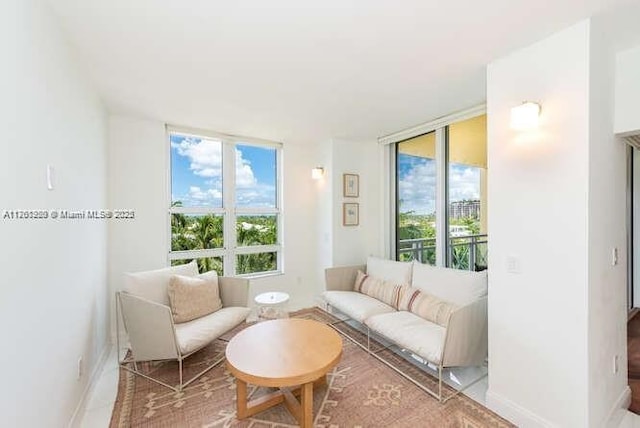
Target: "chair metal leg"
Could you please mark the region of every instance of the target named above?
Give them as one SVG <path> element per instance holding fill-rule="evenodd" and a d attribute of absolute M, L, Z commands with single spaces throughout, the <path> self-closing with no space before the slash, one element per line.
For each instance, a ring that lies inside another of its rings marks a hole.
<path fill-rule="evenodd" d="M 352 337 L 344 331 L 340 331 L 335 325 L 345 321 L 339 321 L 328 324 L 330 326 L 340 334 L 345 337 L 365 351 L 396 372 L 425 392 L 437 399 L 439 402 L 444 403 L 462 392 L 488 375 L 485 374 L 480 376 L 476 379 L 460 388 L 461 389 L 453 388 L 456 391 L 445 397 L 443 393 L 443 378 L 442 373 L 444 369 L 442 362 L 438 364 L 437 369 L 438 387 L 437 392 L 425 386 L 421 382 L 410 375 L 404 372 L 382 357 L 378 353 L 393 346 L 393 344 L 386 346 L 376 352 L 371 351 L 371 331 L 369 327 L 365 325 L 367 329 L 367 343 L 366 347 L 356 339 Z"/>

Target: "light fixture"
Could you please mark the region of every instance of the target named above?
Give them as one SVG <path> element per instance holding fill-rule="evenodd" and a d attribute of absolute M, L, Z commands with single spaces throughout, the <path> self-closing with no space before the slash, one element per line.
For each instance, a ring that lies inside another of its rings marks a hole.
<path fill-rule="evenodd" d="M 522 103 L 522 104 L 511 109 L 511 128 L 517 130 L 527 130 L 536 129 L 538 126 L 539 117 L 541 109 L 540 104 L 534 102 L 526 101 Z"/>
<path fill-rule="evenodd" d="M 322 178 L 324 175 L 324 168 L 319 166 L 314 168 L 313 167 L 311 175 L 313 179 L 317 180 Z"/>

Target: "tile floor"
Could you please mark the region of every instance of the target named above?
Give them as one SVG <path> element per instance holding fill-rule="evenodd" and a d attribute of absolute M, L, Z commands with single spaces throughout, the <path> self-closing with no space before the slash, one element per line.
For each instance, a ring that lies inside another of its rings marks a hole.
<path fill-rule="evenodd" d="M 98 377 L 97 382 L 88 399 L 84 414 L 80 420 L 79 427 L 85 428 L 105 428 L 109 426 L 114 403 L 116 398 L 119 375 L 115 346 L 113 345 L 102 371 Z"/>

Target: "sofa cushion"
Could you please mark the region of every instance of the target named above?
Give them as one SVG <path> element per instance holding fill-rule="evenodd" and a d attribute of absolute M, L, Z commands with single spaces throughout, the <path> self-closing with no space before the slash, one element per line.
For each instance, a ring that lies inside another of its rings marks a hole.
<path fill-rule="evenodd" d="M 250 312 L 250 308 L 240 307 L 227 307 L 205 316 L 185 323 L 175 324 L 176 336 L 180 350 L 183 355 L 194 351 L 201 348 L 239 324 L 245 321 Z"/>
<path fill-rule="evenodd" d="M 222 308 L 222 303 L 219 294 L 217 275 L 213 278 L 210 277 L 206 280 L 200 277 L 191 277 L 179 275 L 171 276 L 169 285 L 167 290 L 169 295 L 170 305 L 175 323 L 182 323 L 196 319 L 214 312 Z"/>
<path fill-rule="evenodd" d="M 143 298 L 160 304 L 169 305 L 169 299 L 167 289 L 172 275 L 181 275 L 191 277 L 198 275 L 198 268 L 195 260 L 190 263 L 154 270 L 132 273 L 125 273 L 124 290 L 130 293 Z"/>
<path fill-rule="evenodd" d="M 477 272 L 431 266 L 414 261 L 411 286 L 418 288 L 443 300 L 454 303 L 461 306 L 465 305 L 487 295 L 487 271 Z"/>
<path fill-rule="evenodd" d="M 402 262 L 378 258 L 369 256 L 367 260 L 367 274 L 371 276 L 397 284 L 410 284 L 412 276 L 412 263 L 408 262 Z"/>
<path fill-rule="evenodd" d="M 453 303 L 447 302 L 417 288 L 409 286 L 402 286 L 399 291 L 399 295 L 398 304 L 396 308 L 401 311 L 407 311 L 444 327 L 447 327 L 451 314 L 460 307 Z"/>
<path fill-rule="evenodd" d="M 334 307 L 351 318 L 361 323 L 366 319 L 371 316 L 384 313 L 395 312 L 394 308 L 376 299 L 360 293 L 352 291 L 324 291 L 323 296 L 328 304 Z"/>
<path fill-rule="evenodd" d="M 428 321 L 414 314 L 404 311 L 396 312 L 376 315 L 369 318 L 364 322 L 368 327 L 392 341 L 400 347 L 411 351 L 417 355 L 435 364 L 439 364 L 441 362 L 444 343 L 446 335 L 446 328 Z"/>

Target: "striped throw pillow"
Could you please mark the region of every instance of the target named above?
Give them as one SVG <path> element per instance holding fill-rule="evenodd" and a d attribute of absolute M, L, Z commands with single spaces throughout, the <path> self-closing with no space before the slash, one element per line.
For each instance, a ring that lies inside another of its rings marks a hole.
<path fill-rule="evenodd" d="M 400 292 L 402 285 L 398 285 L 391 282 L 370 276 L 359 270 L 354 285 L 354 291 L 356 291 L 374 298 L 396 308 L 397 308 Z"/>
<path fill-rule="evenodd" d="M 442 300 L 437 297 L 417 288 L 405 285 L 399 290 L 399 302 L 397 309 L 401 311 L 407 311 L 446 328 L 453 312 L 460 307 L 456 304 Z"/>

